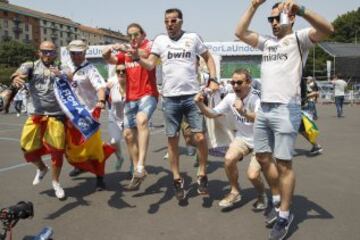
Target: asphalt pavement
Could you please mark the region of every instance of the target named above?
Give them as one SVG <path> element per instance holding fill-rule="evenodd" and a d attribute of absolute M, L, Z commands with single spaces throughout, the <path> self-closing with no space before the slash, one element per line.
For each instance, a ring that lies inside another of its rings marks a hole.
<path fill-rule="evenodd" d="M 164 133 L 162 113 L 157 111 L 154 116 L 146 169 L 149 174 L 138 191 L 126 192 L 123 187 L 129 182 L 128 178 L 129 162 L 127 156 L 121 171 L 115 171 L 115 156 L 107 160 L 106 177 L 107 191 L 95 192 L 95 179 L 93 175 L 86 173 L 74 178 L 67 177 L 71 167 L 65 160 L 61 177 L 61 183 L 67 193 L 67 199 L 61 202 L 55 197 L 51 185 L 50 173 L 38 186 L 32 186 L 35 169 L 32 165 L 26 164 L 19 146 L 19 140 L 25 116 L 18 117 L 14 114 L 0 115 L 0 209 L 11 206 L 20 201 L 31 201 L 34 205 L 34 217 L 30 219 L 21 219 L 13 229 L 13 239 L 17 240 L 38 233 L 44 226 L 51 226 L 54 230 L 54 240 L 80 240 L 112 239 L 131 240 L 154 239 L 158 240 L 179 239 L 195 240 L 202 239 L 224 240 L 243 239 L 247 240 L 260 239 L 267 239 L 269 230 L 265 226 L 263 214 L 252 212 L 252 205 L 257 195 L 244 174 L 249 162 L 248 157 L 238 164 L 240 171 L 240 184 L 242 188 L 242 201 L 233 208 L 224 210 L 218 206 L 218 202 L 227 193 L 228 185 L 223 166 L 223 158 L 209 156 L 209 196 L 199 196 L 196 192 L 196 170 L 193 166 L 194 158 L 187 155 L 182 141 L 181 167 L 188 192 L 188 200 L 180 204 L 175 199 L 172 184 L 172 178 L 168 162 L 162 158 L 166 152 L 166 138 Z M 360 163 L 359 159 L 360 153 L 360 106 L 344 106 L 345 118 L 337 118 L 334 105 L 318 105 L 319 117 L 317 122 L 320 129 L 319 143 L 324 147 L 324 153 L 313 158 L 307 154 L 311 147 L 300 135 L 297 141 L 296 150 L 298 154 L 293 160 L 297 178 L 292 210 L 296 216 L 290 229 L 288 239 L 329 239 L 337 240 L 344 239 L 360 239 L 360 229 L 358 219 L 360 215 Z M 108 140 L 106 113 L 102 119 L 103 138 Z"/>

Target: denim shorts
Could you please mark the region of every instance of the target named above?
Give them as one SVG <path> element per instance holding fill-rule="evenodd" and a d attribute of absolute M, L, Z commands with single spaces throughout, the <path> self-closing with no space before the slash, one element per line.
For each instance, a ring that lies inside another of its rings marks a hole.
<path fill-rule="evenodd" d="M 137 113 L 142 112 L 146 114 L 148 120 L 150 119 L 157 106 L 157 99 L 153 96 L 146 95 L 148 96 L 144 96 L 140 99 L 135 101 L 130 101 L 125 103 L 124 110 L 125 115 L 124 116 L 124 127 L 127 128 L 135 128 L 136 126 L 136 117 Z"/>
<path fill-rule="evenodd" d="M 291 160 L 293 156 L 293 151 L 301 119 L 301 106 L 297 104 L 264 103 L 261 103 L 261 106 L 257 114 L 254 127 L 254 152 L 259 153 L 272 152 L 274 157 L 281 160 Z"/>
<path fill-rule="evenodd" d="M 178 135 L 183 117 L 185 117 L 187 121 L 190 126 L 192 132 L 196 133 L 197 132 L 205 132 L 205 121 L 203 116 L 195 103 L 194 98 L 195 95 L 185 95 L 187 96 L 169 97 L 163 97 L 164 109 L 164 113 L 166 129 L 166 135 L 169 137 L 174 137 Z"/>

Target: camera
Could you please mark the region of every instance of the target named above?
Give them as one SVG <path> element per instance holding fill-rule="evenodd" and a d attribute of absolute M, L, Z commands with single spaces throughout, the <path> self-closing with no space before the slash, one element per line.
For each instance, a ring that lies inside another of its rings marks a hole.
<path fill-rule="evenodd" d="M 1 209 L 0 212 L 0 221 L 2 222 L 4 233 L 0 233 L 0 240 L 5 239 L 7 234 L 16 224 L 20 219 L 25 219 L 34 216 L 33 205 L 31 202 L 27 202 L 21 201 L 16 204 L 16 205 Z"/>

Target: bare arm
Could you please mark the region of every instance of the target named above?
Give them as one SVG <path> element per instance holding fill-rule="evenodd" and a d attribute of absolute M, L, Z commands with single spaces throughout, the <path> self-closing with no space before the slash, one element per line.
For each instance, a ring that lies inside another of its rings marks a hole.
<path fill-rule="evenodd" d="M 234 103 L 233 106 L 239 113 L 241 115 L 247 119 L 248 120 L 252 122 L 254 122 L 256 117 L 256 113 L 255 112 L 251 112 L 246 109 L 241 99 L 237 98 Z"/>
<path fill-rule="evenodd" d="M 103 88 L 101 88 L 97 90 L 98 104 L 97 102 L 96 107 L 98 107 L 102 109 L 106 108 L 105 107 L 105 101 L 106 95 L 105 97 L 106 93 L 105 95 L 106 90 L 105 92 L 105 87 Z"/>
<path fill-rule="evenodd" d="M 213 57 L 209 51 L 207 51 L 201 55 L 206 63 L 209 71 L 209 78 L 217 79 L 216 78 L 216 69 L 215 62 Z M 214 82 L 215 81 L 210 81 L 209 84 L 209 88 L 213 90 L 214 91 L 219 89 L 219 84 Z"/>
<path fill-rule="evenodd" d="M 113 65 L 117 64 L 118 60 L 116 56 L 117 55 L 112 54 L 112 51 L 121 51 L 125 52 L 129 49 L 128 48 L 125 44 L 118 44 L 120 43 L 112 45 L 111 45 L 104 48 L 102 52 L 102 55 L 105 61 L 109 64 L 113 64 Z"/>
<path fill-rule="evenodd" d="M 248 28 L 253 17 L 257 9 L 261 4 L 265 2 L 265 0 L 251 0 L 251 4 L 242 16 L 236 27 L 235 32 L 236 37 L 237 37 L 242 41 L 248 44 L 253 47 L 256 47 L 258 43 L 258 39 L 259 37 L 258 33 L 248 30 Z"/>
<path fill-rule="evenodd" d="M 156 64 L 159 58 L 155 55 L 154 54 L 150 54 L 147 58 L 135 56 L 133 56 L 133 59 L 139 59 L 138 62 L 141 66 L 148 70 L 153 70 L 156 66 Z"/>
<path fill-rule="evenodd" d="M 206 117 L 211 118 L 215 118 L 221 116 L 221 115 L 217 113 L 212 109 L 206 106 L 203 101 L 204 101 L 204 99 L 203 92 L 199 92 L 194 98 L 195 103 L 196 103 L 200 110 Z"/>
<path fill-rule="evenodd" d="M 309 22 L 313 28 L 311 30 L 309 34 L 311 41 L 315 43 L 319 42 L 327 37 L 331 34 L 334 33 L 334 28 L 331 23 L 321 16 L 313 11 L 308 9 L 303 6 L 300 6 L 296 4 L 293 0 L 287 0 L 285 4 L 286 8 L 290 9 L 290 14 L 297 14 L 298 16 L 302 16 L 305 20 Z"/>

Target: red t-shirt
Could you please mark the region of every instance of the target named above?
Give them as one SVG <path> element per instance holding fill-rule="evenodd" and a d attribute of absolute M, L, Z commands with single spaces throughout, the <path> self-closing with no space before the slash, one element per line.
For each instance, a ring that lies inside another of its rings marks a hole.
<path fill-rule="evenodd" d="M 155 69 L 149 71 L 144 68 L 137 62 L 133 62 L 131 56 L 128 55 L 120 51 L 117 57 L 118 64 L 125 64 L 127 77 L 126 84 L 126 101 L 134 101 L 138 100 L 144 96 L 149 95 L 154 96 L 157 98 L 159 95 L 157 88 L 156 82 L 156 78 Z M 151 43 L 149 40 L 145 39 L 139 48 L 145 50 L 149 55 L 151 48 Z"/>

